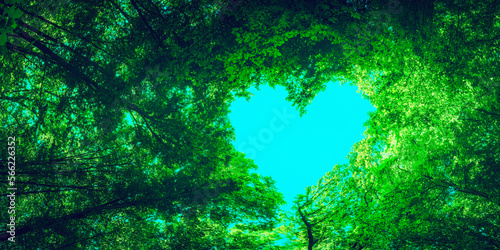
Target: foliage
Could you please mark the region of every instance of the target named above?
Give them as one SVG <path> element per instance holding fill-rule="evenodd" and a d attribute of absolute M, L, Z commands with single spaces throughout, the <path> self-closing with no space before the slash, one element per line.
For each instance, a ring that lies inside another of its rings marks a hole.
<path fill-rule="evenodd" d="M 329 218 L 314 225 L 311 236 L 305 236 L 306 228 L 298 230 L 303 242 L 319 239 L 313 246 L 318 249 L 337 248 L 372 249 L 500 249 L 498 212 L 500 208 L 499 198 L 500 151 L 498 140 L 500 133 L 498 124 L 500 115 L 497 34 L 499 30 L 498 7 L 493 1 L 485 1 L 477 5 L 471 2 L 452 3 L 435 1 L 428 21 L 411 28 L 403 22 L 393 21 L 390 32 L 380 32 L 371 42 L 372 48 L 353 55 L 350 59 L 354 66 L 351 73 L 346 75 L 345 82 L 354 82 L 377 109 L 366 123 L 365 138 L 354 146 L 347 166 L 337 166 L 307 192 L 304 198 L 298 197 L 296 211 L 292 218 L 303 227 L 308 223 L 297 221 L 302 217 L 301 209 L 310 212 L 309 222 L 318 218 Z M 343 196 L 346 185 L 352 196 Z M 289 232 L 293 233 L 295 229 L 290 227 Z"/>
<path fill-rule="evenodd" d="M 0 24 L 1 76 L 0 96 L 1 144 L 6 145 L 8 136 L 16 136 L 16 207 L 16 239 L 16 243 L 8 243 L 6 233 L 0 234 L 1 244 L 14 249 L 57 248 L 186 249 L 500 249 L 499 205 L 500 128 L 499 5 L 494 1 L 356 1 L 292 1 L 264 0 L 246 1 L 177 0 L 85 1 L 61 0 L 57 1 L 3 1 Z M 338 165 L 296 199 L 293 213 L 282 213 L 283 196 L 277 191 L 271 178 L 257 175 L 255 164 L 233 148 L 234 132 L 227 116 L 230 102 L 236 97 L 250 97 L 248 88 L 264 84 L 285 86 L 288 98 L 303 115 L 310 101 L 333 79 L 358 86 L 362 95 L 377 108 L 366 123 L 365 138 L 352 147 L 348 164 Z M 283 234 L 290 240 L 284 247 L 275 244 Z M 0 160 L 3 170 L 8 167 L 5 150 Z M 7 214 L 1 213 L 1 220 L 8 221 Z"/>
<path fill-rule="evenodd" d="M 250 228 L 272 229 L 277 210 L 284 198 L 274 189 L 272 180 L 249 173 L 252 165 L 235 151 L 230 143 L 234 135 L 227 116 L 233 88 L 224 75 L 219 75 L 211 67 L 220 67 L 215 58 L 207 58 L 205 53 L 224 41 L 219 34 L 225 30 L 217 19 L 210 18 L 214 11 L 208 1 L 169 3 L 132 1 L 129 5 L 118 1 L 61 1 L 48 3 L 32 2 L 18 6 L 23 13 L 5 44 L 9 52 L 2 56 L 1 116 L 3 121 L 1 134 L 4 145 L 8 136 L 15 136 L 17 144 L 16 166 L 17 208 L 15 243 L 8 242 L 6 233 L 2 234 L 2 244 L 10 244 L 11 249 L 58 248 L 86 249 L 90 247 L 140 249 L 176 248 L 178 243 L 194 250 L 234 241 L 229 233 L 230 224 L 245 223 Z M 195 234 L 197 238 L 185 241 L 184 229 L 171 232 L 162 228 L 170 223 L 179 228 L 189 222 L 189 234 Z M 7 159 L 2 157 L 2 168 L 7 169 Z M 217 231 L 206 233 L 209 227 L 216 227 Z M 7 221 L 6 214 L 2 212 L 2 220 Z M 228 237 L 220 239 L 217 232 Z M 208 43 L 200 43 L 206 39 L 213 39 Z M 194 227 L 195 221 L 203 221 Z"/>

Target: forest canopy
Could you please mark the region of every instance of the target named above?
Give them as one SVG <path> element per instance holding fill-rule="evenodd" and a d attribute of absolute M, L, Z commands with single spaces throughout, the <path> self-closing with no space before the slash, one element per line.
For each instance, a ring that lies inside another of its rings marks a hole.
<path fill-rule="evenodd" d="M 399 249 L 500 249 L 500 5 L 493 0 L 475 1 L 426 0 L 354 1 L 310 0 L 100 0 L 88 1 L 66 0 L 36 1 L 0 0 L 0 119 L 2 205 L 0 235 L 0 246 L 6 249 Z M 376 108 L 365 125 L 364 139 L 353 146 L 347 164 L 337 165 L 295 200 L 293 211 L 280 210 L 285 201 L 271 177 L 255 173 L 257 166 L 232 146 L 235 134 L 228 117 L 230 103 L 238 97 L 250 98 L 249 88 L 264 85 L 286 87 L 289 101 L 304 115 L 311 100 L 331 81 L 354 85 Z"/>

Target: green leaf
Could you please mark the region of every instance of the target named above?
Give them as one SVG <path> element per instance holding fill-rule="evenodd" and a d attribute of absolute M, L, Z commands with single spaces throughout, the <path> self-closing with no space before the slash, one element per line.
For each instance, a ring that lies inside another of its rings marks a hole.
<path fill-rule="evenodd" d="M 4 46 L 6 44 L 7 40 L 7 34 L 5 33 L 1 33 L 0 36 L 0 46 Z"/>
<path fill-rule="evenodd" d="M 21 17 L 23 13 L 21 10 L 14 7 L 11 7 L 8 12 L 8 15 L 10 18 L 17 19 Z"/>

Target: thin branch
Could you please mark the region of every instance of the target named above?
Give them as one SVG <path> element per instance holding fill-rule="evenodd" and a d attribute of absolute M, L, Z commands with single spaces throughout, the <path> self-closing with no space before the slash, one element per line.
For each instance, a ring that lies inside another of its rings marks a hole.
<path fill-rule="evenodd" d="M 165 49 L 163 42 L 153 29 L 149 24 L 147 21 L 147 19 L 142 15 L 142 11 L 139 9 L 135 0 L 131 0 L 131 3 L 134 8 L 138 13 L 138 14 L 142 21 L 145 25 L 153 37 L 158 41 L 158 45 L 162 48 Z"/>
<path fill-rule="evenodd" d="M 24 31 L 18 30 L 18 34 L 28 42 L 32 44 L 50 57 L 54 61 L 68 71 L 68 73 L 76 75 L 82 80 L 97 93 L 99 93 L 104 90 L 108 95 L 112 95 L 108 91 L 99 87 L 97 83 L 92 80 L 86 75 L 81 72 L 72 65 L 67 62 L 62 58 L 56 54 L 51 50 L 41 43 L 33 38 L 33 37 Z"/>
<path fill-rule="evenodd" d="M 71 31 L 55 23 L 48 20 L 43 17 L 36 14 L 32 12 L 30 12 L 26 10 L 21 7 L 19 7 L 20 10 L 24 12 L 24 13 L 39 19 L 46 23 L 47 23 L 70 34 L 74 35 Z M 105 49 L 98 46 L 91 40 L 77 35 L 75 35 L 77 37 L 86 42 L 90 44 L 96 48 L 109 54 Z M 98 41 L 102 43 L 104 42 L 102 41 Z"/>
<path fill-rule="evenodd" d="M 500 114 L 487 111 L 483 109 L 474 109 L 485 113 L 492 115 L 500 116 Z"/>

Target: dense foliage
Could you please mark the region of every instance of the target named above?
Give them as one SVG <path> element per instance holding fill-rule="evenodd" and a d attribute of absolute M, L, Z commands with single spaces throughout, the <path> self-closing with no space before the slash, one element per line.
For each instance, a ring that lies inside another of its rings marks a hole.
<path fill-rule="evenodd" d="M 213 246 L 237 246 L 251 240 L 258 247 L 260 238 L 247 234 L 240 235 L 227 231 L 231 224 L 241 231 L 264 230 L 274 227 L 278 206 L 283 203 L 282 195 L 275 190 L 273 180 L 249 172 L 255 165 L 235 151 L 230 143 L 235 136 L 226 116 L 235 83 L 228 82 L 226 76 L 210 68 L 222 68 L 221 62 L 206 56 L 206 51 L 215 50 L 224 40 L 221 35 L 207 35 L 224 32 L 225 27 L 213 24 L 209 16 L 211 12 L 203 2 L 174 4 L 147 2 L 110 2 L 52 1 L 11 6 L 23 11 L 23 15 L 6 43 L 7 53 L 2 56 L 2 95 L 2 144 L 7 145 L 8 136 L 15 136 L 17 144 L 15 163 L 16 204 L 17 208 L 15 243 L 7 242 L 7 234 L 2 235 L 3 243 L 22 249 L 112 247 L 142 249 L 209 249 Z M 7 160 L 2 155 L 3 183 L 7 183 Z M 2 221 L 8 221 L 8 213 L 2 213 Z M 168 19 L 171 23 L 157 26 Z"/>
<path fill-rule="evenodd" d="M 0 106 L 2 154 L 0 158 L 3 196 L 8 194 L 11 163 L 8 137 L 15 137 L 15 239 L 2 227 L 0 245 L 13 249 L 329 249 L 500 249 L 500 59 L 500 5 L 493 0 L 478 1 L 328 1 L 272 0 L 232 1 L 197 0 L 13 1 L 2 0 L 0 31 L 1 66 Z M 284 202 L 272 179 L 254 173 L 256 165 L 233 148 L 234 132 L 227 117 L 229 105 L 236 97 L 249 97 L 248 88 L 263 84 L 286 86 L 290 99 L 304 115 L 308 103 L 333 80 L 358 86 L 361 92 L 377 109 L 366 123 L 365 138 L 352 148 L 348 164 L 338 165 L 296 199 L 294 211 L 281 213 L 279 208 Z M 0 219 L 7 223 L 12 215 L 2 211 Z M 1 205 L 7 209 L 9 200 L 3 197 Z M 289 239 L 286 243 L 277 243 L 282 235 Z"/>
<path fill-rule="evenodd" d="M 493 1 L 469 2 L 436 2 L 430 12 L 423 9 L 416 15 L 408 14 L 413 10 L 403 8 L 402 13 L 410 17 L 420 15 L 423 21 L 411 29 L 392 14 L 392 22 L 380 23 L 380 30 L 374 38 L 364 34 L 370 46 L 351 57 L 352 73 L 344 75 L 344 80 L 355 84 L 377 109 L 366 123 L 365 138 L 354 146 L 349 157 L 349 164 L 336 166 L 304 194 L 296 198 L 296 213 L 292 218 L 295 224 L 289 227 L 290 237 L 303 246 L 315 249 L 500 249 L 500 243 L 500 122 L 499 36 L 500 32 L 499 5 Z"/>

